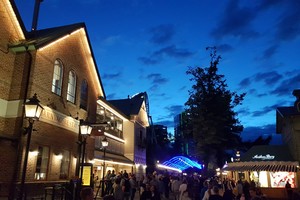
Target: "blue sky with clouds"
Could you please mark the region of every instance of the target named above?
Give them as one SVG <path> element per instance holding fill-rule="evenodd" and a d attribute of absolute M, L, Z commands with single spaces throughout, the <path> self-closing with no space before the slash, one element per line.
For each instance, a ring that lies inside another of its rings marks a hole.
<path fill-rule="evenodd" d="M 216 46 L 222 58 L 219 68 L 219 73 L 225 75 L 229 89 L 240 93 L 247 92 L 246 96 L 242 106 L 237 107 L 238 116 L 245 128 L 244 135 L 252 139 L 259 134 L 275 134 L 275 114 L 277 106 L 292 106 L 295 99 L 291 94 L 294 89 L 299 88 L 300 72 L 299 64 L 300 30 L 300 0 L 202 0 L 83 0 L 44 0 L 41 4 L 38 25 L 38 29 L 60 26 L 81 22 L 86 24 L 88 32 L 106 94 L 108 99 L 127 98 L 128 95 L 146 91 L 149 97 L 150 111 L 154 123 L 167 125 L 169 131 L 173 133 L 173 117 L 182 111 L 188 98 L 188 91 L 192 85 L 186 73 L 189 66 L 207 67 L 209 63 L 209 53 L 205 49 L 209 46 Z M 15 0 L 27 29 L 30 30 L 34 5 L 35 0 Z"/>

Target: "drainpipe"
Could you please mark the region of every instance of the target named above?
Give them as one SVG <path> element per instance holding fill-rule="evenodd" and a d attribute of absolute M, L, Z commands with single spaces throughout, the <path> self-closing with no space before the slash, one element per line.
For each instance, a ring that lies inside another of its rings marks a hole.
<path fill-rule="evenodd" d="M 18 159 L 22 158 L 23 153 L 22 155 L 23 150 L 22 146 L 23 128 L 24 119 L 23 116 L 24 112 L 24 108 L 22 105 L 22 110 L 21 125 L 20 130 L 21 130 L 19 138 L 18 138 L 16 146 L 17 146 L 17 161 L 14 166 L 14 173 L 12 178 L 10 187 L 9 192 L 9 198 L 7 199 L 11 200 L 15 199 L 16 184 L 17 182 L 18 173 L 21 169 L 21 164 L 19 166 L 20 161 L 22 161 Z M 28 95 L 29 87 L 29 82 L 31 74 L 32 62 L 32 54 L 29 52 L 28 47 L 29 46 L 25 46 L 26 51 L 26 55 L 27 53 L 29 59 L 27 67 L 28 67 L 27 75 L 26 80 L 25 89 L 23 99 L 23 106 L 26 101 Z"/>

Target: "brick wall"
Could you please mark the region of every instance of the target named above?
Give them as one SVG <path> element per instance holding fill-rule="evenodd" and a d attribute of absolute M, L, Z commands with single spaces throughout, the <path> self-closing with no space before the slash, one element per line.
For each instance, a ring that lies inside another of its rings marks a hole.
<path fill-rule="evenodd" d="M 97 97 L 103 93 L 95 80 L 97 75 L 93 69 L 94 65 L 91 61 L 91 54 L 85 42 L 86 40 L 84 31 L 80 31 L 57 43 L 46 48 L 31 52 L 15 53 L 8 51 L 7 46 L 13 42 L 18 41 L 23 39 L 21 33 L 17 31 L 16 23 L 11 23 L 13 17 L 8 14 L 7 9 L 4 5 L 5 0 L 0 0 L 0 26 L 6 28 L 0 29 L 0 54 L 1 58 L 0 63 L 0 99 L 4 103 L 10 103 L 14 101 L 19 101 L 19 107 L 16 111 L 15 116 L 0 115 L 0 181 L 1 187 L 0 192 L 0 196 L 7 196 L 9 192 L 9 187 L 11 183 L 19 184 L 23 164 L 22 159 L 27 138 L 27 135 L 23 135 L 24 127 L 28 127 L 28 121 L 23 119 L 22 104 L 24 100 L 31 97 L 36 93 L 40 102 L 43 106 L 47 106 L 66 116 L 79 119 L 84 119 L 88 118 L 89 121 L 94 121 L 96 117 L 96 103 Z M 60 169 L 60 162 L 56 156 L 66 150 L 70 151 L 70 166 L 67 181 L 75 175 L 75 170 L 77 150 L 78 131 L 73 131 L 42 121 L 38 121 L 34 123 L 31 142 L 30 151 L 36 150 L 38 146 L 49 146 L 49 159 L 47 175 L 47 180 L 42 182 L 45 186 L 52 183 L 62 181 L 59 179 Z M 54 63 L 56 59 L 60 59 L 64 66 L 63 77 L 62 96 L 51 93 Z M 70 69 L 76 73 L 77 80 L 76 91 L 76 100 L 74 104 L 66 100 L 68 79 Z M 26 184 L 31 187 L 35 185 L 34 175 L 36 166 L 36 157 L 29 153 L 29 157 L 26 175 Z M 88 110 L 80 109 L 80 94 L 81 84 L 84 79 L 88 82 Z M 94 151 L 94 138 L 87 138 L 86 157 L 93 160 Z M 30 77 L 28 80 L 28 73 L 30 73 Z"/>

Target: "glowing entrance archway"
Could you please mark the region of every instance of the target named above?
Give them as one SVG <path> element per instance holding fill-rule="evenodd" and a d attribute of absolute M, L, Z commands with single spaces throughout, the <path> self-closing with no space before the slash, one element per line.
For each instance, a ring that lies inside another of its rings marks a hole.
<path fill-rule="evenodd" d="M 203 170 L 203 165 L 200 164 L 195 161 L 193 161 L 186 157 L 182 156 L 176 156 L 172 158 L 171 159 L 166 161 L 161 164 L 158 164 L 157 167 L 162 168 L 173 170 L 180 172 L 189 168 L 196 168 L 201 170 L 202 168 Z"/>

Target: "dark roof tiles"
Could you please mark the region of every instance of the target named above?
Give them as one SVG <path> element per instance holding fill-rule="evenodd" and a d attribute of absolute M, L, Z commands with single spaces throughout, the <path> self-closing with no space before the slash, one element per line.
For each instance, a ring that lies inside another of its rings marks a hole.
<path fill-rule="evenodd" d="M 123 112 L 126 116 L 137 115 L 138 115 L 142 105 L 145 100 L 143 94 L 145 93 L 139 93 L 131 98 L 114 100 L 108 100 L 108 102 L 114 106 L 119 110 Z"/>

